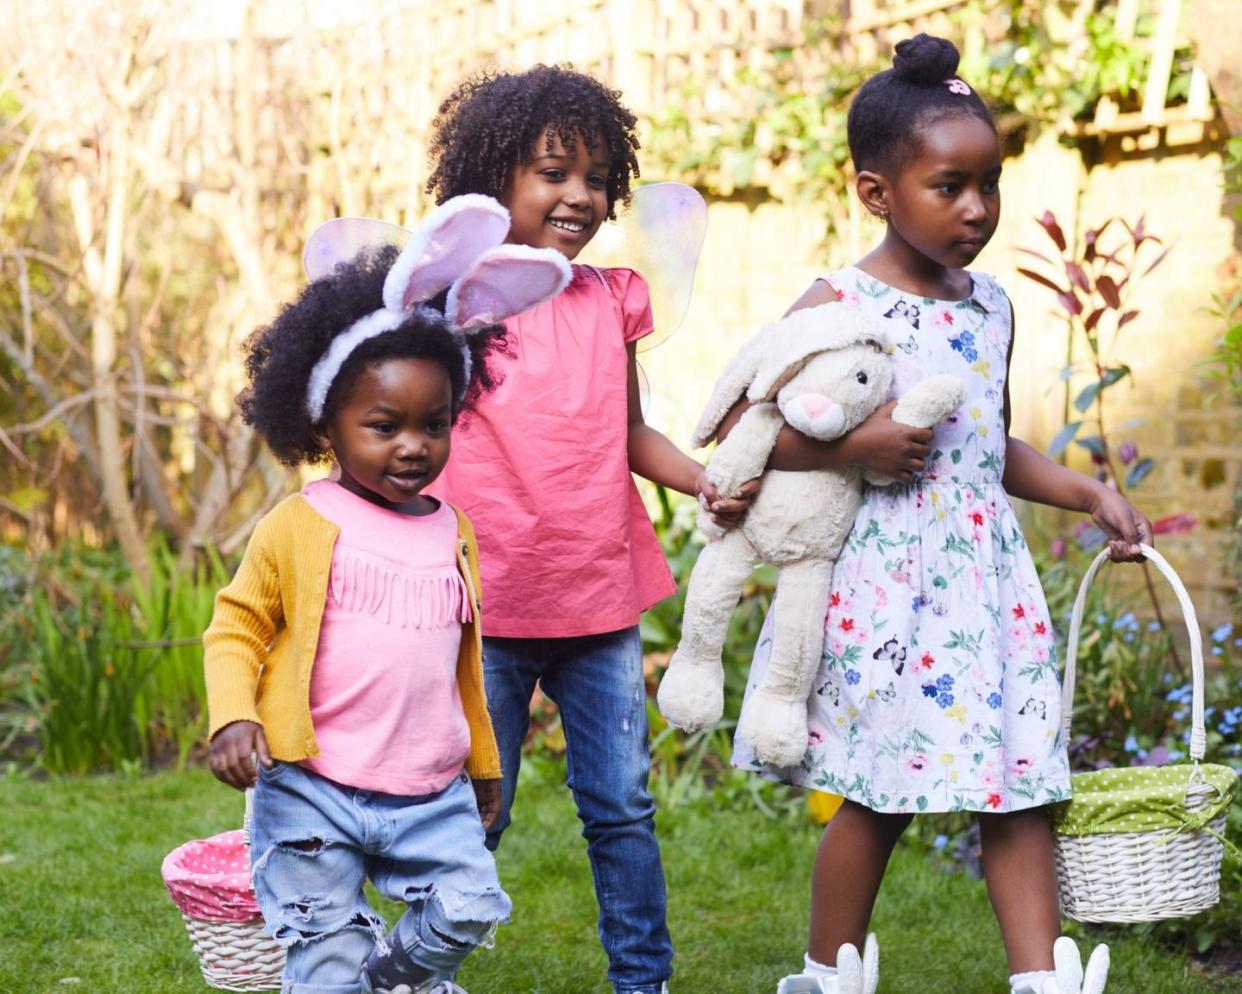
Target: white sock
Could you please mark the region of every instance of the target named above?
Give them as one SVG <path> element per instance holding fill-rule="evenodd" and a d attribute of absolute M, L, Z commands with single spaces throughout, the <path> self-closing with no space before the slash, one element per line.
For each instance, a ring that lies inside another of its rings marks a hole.
<path fill-rule="evenodd" d="M 1011 986 L 1011 994 L 1039 994 L 1044 982 L 1051 979 L 1055 980 L 1055 971 L 1036 971 L 1013 975 L 1009 978 Z"/>
<path fill-rule="evenodd" d="M 816 977 L 836 977 L 838 973 L 837 967 L 830 967 L 822 964 L 813 959 L 809 954 L 804 954 L 804 974 Z"/>

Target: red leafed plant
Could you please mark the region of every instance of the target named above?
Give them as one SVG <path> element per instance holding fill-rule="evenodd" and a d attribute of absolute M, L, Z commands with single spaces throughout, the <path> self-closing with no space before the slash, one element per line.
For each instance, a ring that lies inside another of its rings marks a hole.
<path fill-rule="evenodd" d="M 1099 478 L 1120 490 L 1137 485 L 1155 468 L 1152 458 L 1140 458 L 1137 447 L 1130 441 L 1114 445 L 1105 426 L 1105 392 L 1131 375 L 1131 368 L 1116 357 L 1122 330 L 1141 313 L 1129 303 L 1136 285 L 1162 263 L 1169 250 L 1158 237 L 1149 233 L 1142 217 L 1133 225 L 1114 217 L 1083 234 L 1082 245 L 1071 248 L 1052 211 L 1036 219 L 1060 255 L 1055 258 L 1030 248 L 1019 251 L 1042 262 L 1047 273 L 1021 267 L 1018 272 L 1054 292 L 1066 322 L 1071 344 L 1083 339 L 1090 350 L 1086 361 L 1069 363 L 1062 372 L 1063 379 L 1080 387 L 1072 400 L 1075 411 L 1086 418 L 1070 418 L 1049 446 L 1049 454 L 1056 459 L 1073 443 L 1089 452 Z M 1124 228 L 1127 237 L 1115 239 L 1116 247 L 1107 252 L 1100 244 L 1101 237 L 1113 226 Z M 1087 424 L 1096 430 L 1094 434 L 1080 434 Z"/>
<path fill-rule="evenodd" d="M 1115 441 L 1110 435 L 1105 415 L 1106 392 L 1131 375 L 1131 368 L 1117 357 L 1123 331 L 1141 312 L 1131 303 L 1136 286 L 1163 262 L 1170 249 L 1147 229 L 1143 215 L 1133 225 L 1116 216 L 1083 233 L 1080 245 L 1070 245 L 1054 214 L 1050 210 L 1036 220 L 1055 247 L 1057 255 L 1026 248 L 1019 251 L 1043 264 L 1039 269 L 1019 268 L 1020 274 L 1052 291 L 1067 325 L 1071 359 L 1062 372 L 1062 379 L 1073 387 L 1072 412 L 1049 446 L 1049 456 L 1059 458 L 1072 443 L 1089 452 L 1098 479 L 1121 492 L 1140 484 L 1156 466 L 1153 458 L 1141 456 L 1133 441 Z M 1179 533 L 1193 529 L 1196 520 L 1189 514 L 1162 519 L 1158 532 Z M 1092 527 L 1078 538 L 1085 547 L 1102 544 L 1105 535 Z M 1163 622 L 1150 575 L 1146 578 L 1155 614 Z M 1088 354 L 1083 361 L 1073 359 L 1079 341 L 1087 344 Z M 1106 249 L 1101 237 L 1111 231 Z"/>

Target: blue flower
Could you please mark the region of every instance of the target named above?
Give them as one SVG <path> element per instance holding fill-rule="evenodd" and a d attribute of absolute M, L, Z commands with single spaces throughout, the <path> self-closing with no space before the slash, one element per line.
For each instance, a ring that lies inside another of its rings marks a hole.
<path fill-rule="evenodd" d="M 848 669 L 845 674 L 846 682 L 852 685 L 857 685 L 861 679 L 860 673 L 856 670 L 852 669 Z"/>
<path fill-rule="evenodd" d="M 945 692 L 950 691 L 953 687 L 955 682 L 953 676 L 948 674 L 942 674 L 936 681 L 936 685 L 939 690 Z"/>
<path fill-rule="evenodd" d="M 1002 698 L 1001 694 L 997 692 L 993 692 L 987 699 L 987 703 L 991 709 L 999 709 L 1002 703 Z"/>
<path fill-rule="evenodd" d="M 1218 645 L 1211 647 L 1211 654 L 1214 656 L 1219 656 L 1223 655 L 1223 648 Z"/>
<path fill-rule="evenodd" d="M 1156 632 L 1160 630 L 1161 626 L 1158 621 L 1150 621 L 1147 627 L 1149 632 Z"/>
<path fill-rule="evenodd" d="M 941 834 L 936 836 L 933 842 L 933 845 L 936 850 L 942 850 L 948 845 L 948 836 Z"/>
<path fill-rule="evenodd" d="M 1136 739 L 1133 735 L 1128 735 L 1124 744 L 1125 751 L 1129 753 L 1137 753 L 1139 750 L 1139 745 Z"/>
<path fill-rule="evenodd" d="M 936 699 L 937 704 L 943 709 L 946 709 L 954 704 L 954 698 L 953 694 L 946 692 L 942 692 Z"/>
<path fill-rule="evenodd" d="M 1178 709 L 1173 712 L 1172 716 L 1173 720 L 1178 721 L 1183 721 L 1187 713 L 1182 709 Z"/>
<path fill-rule="evenodd" d="M 1233 625 L 1226 623 L 1219 626 L 1210 633 L 1210 637 L 1213 642 L 1222 643 L 1233 633 Z"/>
<path fill-rule="evenodd" d="M 962 354 L 963 358 L 970 362 L 974 362 L 978 357 L 978 351 L 974 348 L 975 342 L 973 332 L 967 331 L 962 331 L 960 335 L 949 339 L 949 343 L 952 349 Z"/>
<path fill-rule="evenodd" d="M 935 684 L 931 682 L 929 682 L 922 685 L 922 691 L 925 697 L 936 698 L 939 692 Z"/>
<path fill-rule="evenodd" d="M 1166 700 L 1173 703 L 1186 703 L 1191 700 L 1193 692 L 1193 686 L 1190 684 L 1185 684 L 1180 687 L 1175 688 L 1166 694 Z"/>

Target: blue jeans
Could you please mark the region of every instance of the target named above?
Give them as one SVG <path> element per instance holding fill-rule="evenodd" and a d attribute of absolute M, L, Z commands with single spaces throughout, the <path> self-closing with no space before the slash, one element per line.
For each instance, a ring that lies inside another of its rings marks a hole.
<path fill-rule="evenodd" d="M 394 795 L 343 786 L 292 763 L 277 763 L 269 770 L 261 766 L 253 804 L 251 857 L 254 889 L 269 932 L 288 950 L 281 994 L 360 994 L 370 988 L 362 979 L 363 963 L 376 947 L 386 951 L 390 942 L 399 942 L 416 967 L 447 979 L 497 922 L 507 920 L 512 905 L 500 886 L 492 854 L 487 850 L 473 790 L 464 772 L 439 793 L 419 796 Z M 368 876 L 385 897 L 407 903 L 407 911 L 387 938 L 383 921 L 366 902 L 362 888 Z"/>
<path fill-rule="evenodd" d="M 647 787 L 650 764 L 646 702 L 639 629 L 634 627 L 606 634 L 568 638 L 518 639 L 484 638 L 485 684 L 504 772 L 501 813 L 486 841 L 494 850 L 510 820 L 522 750 L 529 723 L 529 709 L 536 682 L 559 709 L 565 736 L 569 782 L 582 824 L 599 907 L 599 934 L 610 964 L 608 976 L 618 994 L 657 992 L 671 974 L 672 947 L 666 924 L 665 882 L 654 827 L 654 804 Z"/>

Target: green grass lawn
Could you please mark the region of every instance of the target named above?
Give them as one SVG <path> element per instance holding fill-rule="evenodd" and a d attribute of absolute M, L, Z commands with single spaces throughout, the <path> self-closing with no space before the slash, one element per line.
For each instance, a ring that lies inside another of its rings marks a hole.
<path fill-rule="evenodd" d="M 0 994 L 202 994 L 210 989 L 203 984 L 183 926 L 158 876 L 162 856 L 183 841 L 238 826 L 242 799 L 201 770 L 128 779 L 100 778 L 0 783 Z M 698 803 L 659 816 L 670 890 L 670 921 L 677 950 L 675 994 L 772 994 L 778 978 L 801 963 L 809 869 L 818 832 L 813 826 L 772 820 L 757 812 L 719 812 Z M 568 793 L 553 783 L 525 782 L 500 859 L 502 877 L 515 902 L 514 920 L 498 934 L 496 948 L 473 956 L 458 979 L 474 994 L 604 994 L 605 964 L 594 928 L 595 908 L 583 844 Z M 898 851 L 880 899 L 875 924 L 883 948 L 881 994 L 1005 994 L 1004 952 L 980 882 L 934 870 L 916 848 Z M 1125 935 L 1113 936 L 1112 994 L 1197 994 L 1210 991 L 1242 993 L 1242 980 L 1204 981 L 1187 960 Z"/>

